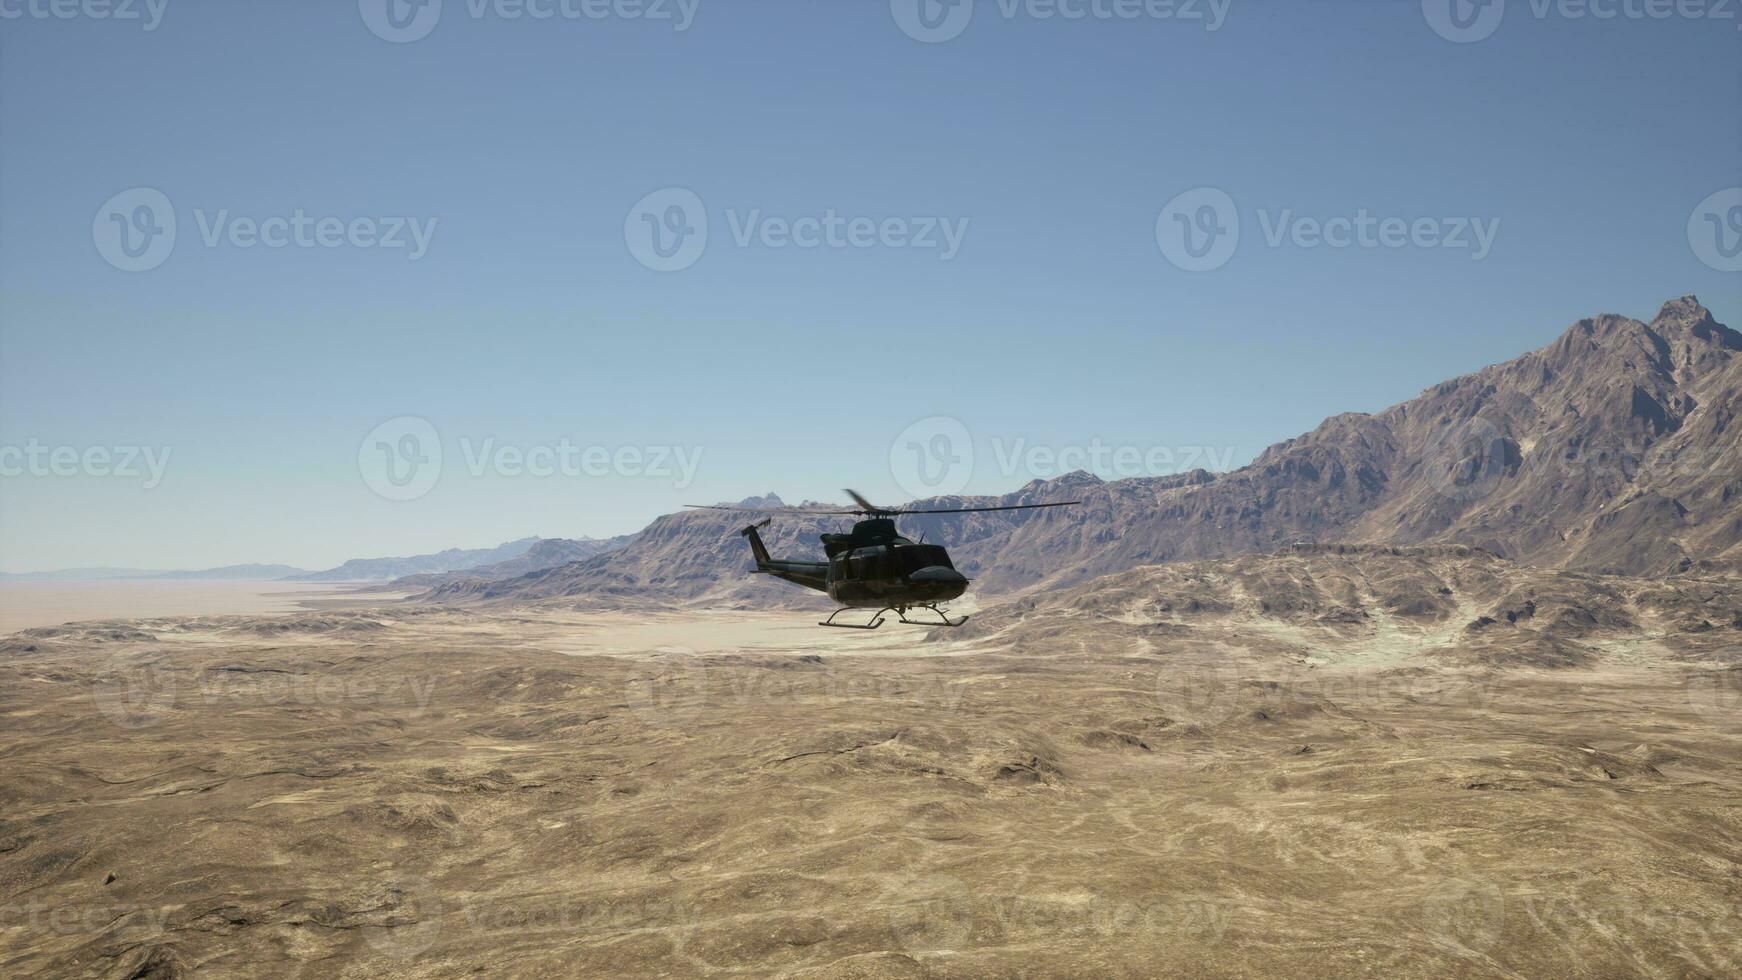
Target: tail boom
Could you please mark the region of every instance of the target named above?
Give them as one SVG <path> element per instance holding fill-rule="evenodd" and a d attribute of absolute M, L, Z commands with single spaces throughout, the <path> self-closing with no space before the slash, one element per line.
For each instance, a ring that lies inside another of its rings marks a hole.
<path fill-rule="evenodd" d="M 820 591 L 827 591 L 827 564 L 823 562 L 781 560 L 772 558 L 760 536 L 759 529 L 769 524 L 767 520 L 743 528 L 739 533 L 748 540 L 756 565 L 754 572 L 770 575 L 795 584 Z"/>

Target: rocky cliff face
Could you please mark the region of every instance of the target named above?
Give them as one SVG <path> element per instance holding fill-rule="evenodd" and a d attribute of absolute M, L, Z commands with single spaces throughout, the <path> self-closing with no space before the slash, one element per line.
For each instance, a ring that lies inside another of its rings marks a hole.
<path fill-rule="evenodd" d="M 1307 434 L 1276 444 L 1238 471 L 1104 482 L 1084 473 L 1033 483 L 1000 498 L 937 498 L 920 506 L 1028 503 L 1080 499 L 1083 506 L 1044 511 L 902 519 L 904 534 L 946 544 L 983 594 L 1065 586 L 1138 565 L 1274 552 L 1301 541 L 1473 545 L 1522 563 L 1590 571 L 1653 574 L 1679 569 L 1696 560 L 1742 560 L 1742 337 L 1721 325 L 1691 296 L 1668 302 L 1649 323 L 1610 314 L 1580 321 L 1543 349 L 1442 384 L 1381 413 L 1335 415 Z M 504 581 L 460 584 L 431 594 L 442 599 L 525 599 L 570 596 L 754 603 L 814 601 L 821 597 L 746 574 L 749 553 L 735 531 L 750 520 L 744 515 L 697 510 L 659 518 L 620 551 Z M 842 518 L 793 517 L 778 519 L 765 536 L 775 554 L 793 557 L 820 556 L 816 534 L 845 525 Z"/>
<path fill-rule="evenodd" d="M 576 539 L 554 538 L 540 539 L 522 554 L 509 559 L 456 571 L 410 575 L 392 580 L 381 588 L 400 590 L 412 588 L 428 589 L 470 583 L 508 579 L 575 562 L 624 547 L 634 538 L 633 534 L 609 538 L 584 538 Z"/>
<path fill-rule="evenodd" d="M 1174 487 L 1152 479 L 1105 484 L 1089 494 L 1090 506 L 1068 510 L 1051 523 L 1023 525 L 1002 543 L 980 586 L 993 591 L 1076 581 L 1139 564 L 1275 551 L 1297 541 L 1470 544 L 1528 564 L 1642 574 L 1671 570 L 1698 558 L 1734 558 L 1742 553 L 1742 427 L 1736 423 L 1742 386 L 1742 336 L 1718 323 L 1690 296 L 1667 303 L 1650 324 L 1613 315 L 1582 320 L 1542 350 L 1439 385 L 1378 415 L 1337 415 L 1306 435 L 1272 446 L 1249 466 L 1206 482 Z"/>

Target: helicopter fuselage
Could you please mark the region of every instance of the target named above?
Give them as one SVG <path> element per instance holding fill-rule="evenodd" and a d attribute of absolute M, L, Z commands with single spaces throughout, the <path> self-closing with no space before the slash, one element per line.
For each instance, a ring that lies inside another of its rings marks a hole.
<path fill-rule="evenodd" d="M 879 508 L 851 489 L 845 490 L 858 509 L 841 511 L 813 508 L 775 508 L 774 512 L 863 516 L 847 534 L 821 534 L 826 562 L 773 559 L 758 533 L 773 520 L 772 515 L 739 531 L 749 542 L 756 563 L 754 571 L 826 593 L 842 606 L 818 625 L 867 630 L 880 627 L 887 612 L 895 612 L 900 622 L 911 625 L 959 627 L 967 621 L 966 615 L 952 620 L 939 605 L 964 595 L 970 581 L 954 567 L 944 547 L 910 540 L 897 533 L 893 517 L 906 514 L 931 515 L 1034 510 L 1078 505 L 1080 500 L 915 509 Z M 850 608 L 877 608 L 869 624 L 835 623 L 838 613 Z M 766 512 L 762 507 L 694 504 L 685 506 L 714 510 Z M 928 610 L 937 616 L 937 621 L 908 619 L 907 612 L 914 608 Z"/>
<path fill-rule="evenodd" d="M 827 561 L 818 562 L 771 559 L 754 527 L 744 529 L 757 561 L 756 571 L 824 592 L 843 606 L 869 608 L 925 606 L 958 598 L 965 592 L 970 581 L 953 567 L 945 547 L 914 542 L 898 534 L 891 519 L 873 518 L 857 522 L 850 533 L 821 535 Z"/>

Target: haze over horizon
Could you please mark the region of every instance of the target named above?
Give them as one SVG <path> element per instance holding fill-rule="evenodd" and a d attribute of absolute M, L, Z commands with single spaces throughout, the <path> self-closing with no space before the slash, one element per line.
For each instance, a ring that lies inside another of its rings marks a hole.
<path fill-rule="evenodd" d="M 1106 450 L 1105 478 L 1236 465 L 1342 411 L 1378 411 L 1451 377 L 1540 348 L 1577 319 L 1609 311 L 1648 321 L 1666 299 L 1695 293 L 1720 322 L 1742 327 L 1739 277 L 1689 243 L 1704 203 L 1736 185 L 1742 117 L 1735 22 L 1544 16 L 1516 3 L 1490 37 L 1462 44 L 1438 35 L 1418 4 L 1231 5 L 1219 27 L 1171 18 L 1061 20 L 982 0 L 959 37 L 918 41 L 887 4 L 699 3 L 686 29 L 641 17 L 531 19 L 452 0 L 426 37 L 386 41 L 351 2 L 272 6 L 175 0 L 152 28 L 113 20 L 14 17 L 0 32 L 0 448 L 78 451 L 73 473 L 9 471 L 0 484 L 0 571 L 106 566 L 191 569 L 261 561 L 324 569 L 349 559 L 490 546 L 518 538 L 625 534 L 685 504 L 777 491 L 788 500 L 839 500 L 842 486 L 890 503 L 938 492 L 1000 493 L 1077 468 L 1056 452 Z M 1233 255 L 1168 253 L 1174 225 L 1203 230 L 1200 187 L 1224 191 L 1239 218 Z M 161 193 L 176 218 L 168 256 L 117 254 L 106 234 L 138 232 L 139 188 Z M 961 447 L 935 418 L 959 420 L 974 450 L 972 471 L 933 484 L 929 470 Z M 1336 220 L 1377 241 L 1388 219 L 1410 225 L 1404 244 L 1329 246 Z M 408 465 L 431 449 L 415 419 L 434 430 L 441 467 Z M 94 475 L 133 449 L 138 476 Z"/>

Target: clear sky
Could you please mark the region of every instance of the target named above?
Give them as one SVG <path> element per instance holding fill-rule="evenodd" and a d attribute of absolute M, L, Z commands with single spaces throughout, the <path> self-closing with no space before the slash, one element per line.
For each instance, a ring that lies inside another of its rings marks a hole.
<path fill-rule="evenodd" d="M 1237 463 L 1341 410 L 1377 411 L 1443 379 L 1542 345 L 1579 317 L 1610 311 L 1648 318 L 1666 298 L 1694 292 L 1725 322 L 1742 324 L 1742 278 L 1733 268 L 1742 199 L 1713 195 L 1742 183 L 1742 15 L 1643 17 L 1646 0 L 1597 0 L 1614 17 L 1524 1 L 1435 13 L 1436 1 L 1164 3 L 1129 0 L 893 0 L 455 0 L 415 9 L 401 0 L 128 0 L 122 20 L 96 0 L 0 0 L 0 524 L 0 569 L 96 566 L 187 567 L 268 560 L 311 566 L 517 538 L 624 533 L 679 505 L 776 490 L 788 499 L 836 499 L 843 485 L 895 502 L 916 491 L 904 452 L 957 460 L 963 431 L 974 461 L 953 483 L 994 493 L 1096 458 L 1104 475 Z"/>

